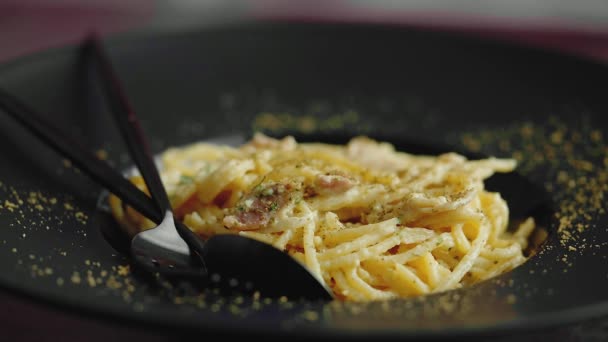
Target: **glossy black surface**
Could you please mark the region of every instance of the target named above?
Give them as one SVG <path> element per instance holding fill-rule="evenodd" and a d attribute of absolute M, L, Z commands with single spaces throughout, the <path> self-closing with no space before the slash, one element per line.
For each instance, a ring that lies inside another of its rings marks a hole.
<path fill-rule="evenodd" d="M 576 203 L 566 176 L 574 178 L 576 188 L 579 174 L 599 181 L 588 197 L 596 198 L 602 189 L 605 149 L 608 73 L 604 66 L 575 58 L 450 35 L 387 27 L 334 25 L 252 24 L 201 32 L 117 38 L 107 45 L 155 151 L 211 137 L 239 134 L 249 136 L 254 128 L 263 128 L 276 135 L 297 131 L 300 138 L 342 141 L 351 135 L 362 134 L 389 140 L 402 150 L 422 153 L 451 150 L 470 152 L 463 135 L 488 132 L 475 153 L 510 157 L 514 149 L 529 151 L 518 173 L 493 179 L 488 186 L 503 193 L 512 207 L 513 216 L 533 214 L 545 225 L 550 235 L 538 254 L 518 269 L 476 286 L 426 297 L 380 303 L 330 303 L 265 301 L 212 290 L 201 295 L 198 286 L 149 279 L 133 271 L 124 277 L 120 267 L 130 262 L 107 242 L 99 228 L 108 223 L 96 206 L 100 189 L 42 145 L 34 141 L 5 115 L 0 118 L 2 201 L 18 202 L 16 192 L 24 203 L 11 211 L 4 202 L 0 215 L 0 284 L 58 305 L 135 323 L 180 326 L 212 332 L 256 333 L 279 336 L 311 336 L 359 338 L 456 337 L 538 328 L 608 314 L 608 238 L 606 214 L 589 208 L 606 204 L 583 202 L 580 217 L 562 223 L 554 214 L 566 203 Z M 103 148 L 118 167 L 127 167 L 128 159 L 101 106 L 88 106 L 82 87 L 83 69 L 76 50 L 66 49 L 21 60 L 0 69 L 0 86 L 86 136 L 91 148 Z M 570 147 L 550 146 L 518 145 L 523 141 L 532 141 L 526 127 L 535 127 L 531 136 L 550 140 L 557 121 L 576 141 Z M 28 201 L 31 192 L 40 192 L 47 201 L 42 211 Z M 494 138 L 521 126 L 523 131 L 502 143 Z M 575 229 L 575 242 L 563 243 L 563 228 Z M 586 160 L 593 166 L 585 175 L 576 160 Z M 526 158 L 539 158 L 539 166 L 527 167 Z M 575 130 L 592 133 L 591 141 L 584 135 L 575 139 Z M 565 148 L 571 157 L 560 159 Z M 280 120 L 268 121 L 268 112 Z"/>

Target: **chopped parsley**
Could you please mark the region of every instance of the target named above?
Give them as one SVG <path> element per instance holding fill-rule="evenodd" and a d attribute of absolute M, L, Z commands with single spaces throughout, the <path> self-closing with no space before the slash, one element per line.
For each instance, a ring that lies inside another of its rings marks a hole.
<path fill-rule="evenodd" d="M 279 206 L 277 202 L 272 202 L 269 207 L 270 211 L 275 211 L 278 209 L 278 205 Z"/>
<path fill-rule="evenodd" d="M 194 178 L 186 175 L 181 175 L 179 180 L 179 184 L 182 185 L 190 184 L 194 182 Z"/>
<path fill-rule="evenodd" d="M 252 192 L 258 196 L 262 194 L 261 193 L 264 189 L 263 184 L 266 178 L 266 176 L 264 176 L 260 182 L 252 189 Z"/>

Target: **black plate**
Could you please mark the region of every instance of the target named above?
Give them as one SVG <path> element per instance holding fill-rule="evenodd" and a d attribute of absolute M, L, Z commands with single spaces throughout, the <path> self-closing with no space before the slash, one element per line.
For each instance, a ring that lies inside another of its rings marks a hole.
<path fill-rule="evenodd" d="M 148 278 L 127 268 L 130 260 L 112 247 L 100 232 L 108 217 L 96 207 L 101 189 L 3 115 L 0 119 L 0 202 L 0 285 L 63 307 L 128 322 L 227 333 L 259 333 L 276 336 L 369 337 L 446 337 L 487 334 L 544 327 L 608 314 L 608 221 L 605 201 L 608 183 L 607 135 L 608 73 L 604 66 L 577 58 L 452 35 L 378 26 L 257 23 L 195 32 L 122 37 L 109 41 L 110 53 L 156 150 L 212 137 L 236 135 L 247 136 L 257 129 L 276 135 L 296 132 L 300 138 L 339 142 L 359 133 L 392 141 L 402 149 L 417 152 L 456 151 L 520 159 L 518 173 L 493 180 L 489 186 L 504 193 L 513 209 L 513 219 L 533 213 L 550 233 L 547 241 L 530 261 L 513 271 L 473 287 L 419 298 L 369 303 L 323 303 L 258 299 Z M 82 136 L 92 149 L 101 149 L 117 167 L 126 167 L 130 162 L 111 122 L 86 89 L 86 74 L 76 48 L 64 48 L 14 62 L 0 69 L 0 85 Z"/>

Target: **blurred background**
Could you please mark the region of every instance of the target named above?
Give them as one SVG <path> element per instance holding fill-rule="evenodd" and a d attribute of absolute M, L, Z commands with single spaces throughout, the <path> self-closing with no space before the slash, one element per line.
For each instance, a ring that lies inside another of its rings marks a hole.
<path fill-rule="evenodd" d="M 408 25 L 433 29 L 443 29 L 463 31 L 472 34 L 542 46 L 601 59 L 608 60 L 608 0 L 358 0 L 144 0 L 0 0 L 0 62 L 39 50 L 74 42 L 93 29 L 109 34 L 127 31 L 186 30 L 247 20 L 271 19 L 276 20 L 362 22 Z"/>

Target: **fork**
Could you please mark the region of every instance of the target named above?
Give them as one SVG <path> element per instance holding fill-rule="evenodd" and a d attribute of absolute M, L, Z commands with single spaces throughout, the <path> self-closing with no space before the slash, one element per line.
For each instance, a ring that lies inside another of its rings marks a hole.
<path fill-rule="evenodd" d="M 155 223 L 162 223 L 165 218 L 154 202 L 119 172 L 113 169 L 110 165 L 99 159 L 92 153 L 83 147 L 82 139 L 78 139 L 63 130 L 12 95 L 0 89 L 0 108 L 40 139 L 62 155 L 69 159 L 72 163 L 95 181 L 117 196 L 125 203 L 132 207 Z M 157 262 L 163 265 L 168 274 L 177 274 L 185 276 L 198 276 L 203 277 L 207 275 L 204 268 L 200 267 L 201 261 L 191 258 L 189 253 L 184 253 L 183 249 L 179 256 L 169 253 L 165 255 L 158 253 Z M 147 269 L 159 271 L 158 267 L 150 267 Z"/>
<path fill-rule="evenodd" d="M 148 234 L 141 236 L 142 247 L 137 249 L 134 254 L 136 262 L 144 268 L 167 275 L 194 276 L 202 279 L 208 276 L 199 254 L 191 253 L 184 239 L 193 246 L 202 245 L 201 241 L 196 234 L 179 222 L 173 222 L 173 216 L 160 210 L 158 204 L 108 164 L 89 151 L 85 149 L 82 140 L 63 130 L 52 121 L 46 119 L 47 115 L 42 115 L 6 91 L 0 88 L 0 108 L 37 137 L 63 156 L 67 158 L 85 174 L 121 199 L 124 203 L 132 207 L 143 215 L 164 229 L 154 230 L 153 239 L 146 238 Z M 142 253 L 155 255 L 154 259 L 140 257 Z M 176 227 L 184 232 L 184 237 L 180 237 L 175 231 Z M 142 245 L 148 241 L 147 247 Z"/>
<path fill-rule="evenodd" d="M 200 262 L 208 275 L 217 275 L 228 280 L 228 284 L 233 287 L 240 282 L 245 290 L 258 289 L 263 295 L 277 297 L 284 296 L 302 298 L 328 300 L 333 298 L 332 292 L 299 261 L 269 244 L 235 234 L 225 234 L 213 236 L 206 241 L 201 239 L 187 227 L 174 218 L 169 200 L 138 120 L 107 57 L 97 36 L 93 35 L 85 46 L 90 48 L 97 66 L 96 70 L 101 78 L 102 87 L 106 94 L 113 114 L 135 162 L 139 169 L 159 211 L 164 213 L 164 218 L 158 227 L 137 234 L 130 244 L 135 260 L 149 269 L 154 267 L 168 271 L 184 264 L 188 254 L 200 257 L 195 259 Z"/>
<path fill-rule="evenodd" d="M 106 55 L 99 39 L 94 35 L 85 42 L 85 53 L 89 52 L 93 55 L 91 60 L 101 80 L 101 86 L 106 94 L 106 98 L 110 106 L 110 110 L 128 148 L 131 156 L 144 180 L 158 211 L 162 213 L 162 219 L 156 227 L 141 232 L 135 235 L 131 242 L 131 253 L 138 263 L 149 270 L 158 271 L 164 274 L 175 273 L 182 274 L 187 271 L 206 273 L 203 261 L 200 255 L 203 248 L 203 242 L 198 236 L 175 218 L 165 189 L 139 122 Z M 194 263 L 198 263 L 197 267 L 192 267 Z"/>

